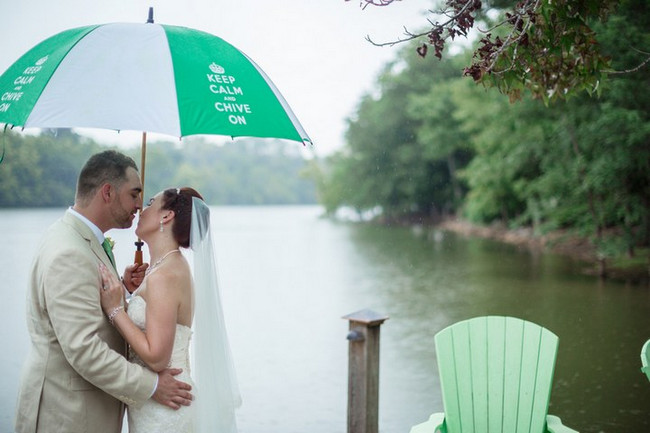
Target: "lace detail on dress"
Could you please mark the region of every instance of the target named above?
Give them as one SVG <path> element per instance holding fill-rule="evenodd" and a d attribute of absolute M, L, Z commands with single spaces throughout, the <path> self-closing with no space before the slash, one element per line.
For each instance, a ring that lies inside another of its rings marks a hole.
<path fill-rule="evenodd" d="M 193 406 L 183 406 L 178 411 L 159 404 L 152 399 L 148 399 L 141 408 L 129 406 L 128 411 L 129 433 L 193 433 Z M 176 379 L 193 385 L 191 377 L 189 355 L 189 348 L 192 332 L 191 328 L 183 325 L 177 324 L 171 359 L 168 366 L 184 370 Z M 146 333 L 146 301 L 140 296 L 134 293 L 128 305 L 128 314 L 132 321 Z M 129 360 L 142 366 L 147 367 L 133 349 L 129 347 Z"/>

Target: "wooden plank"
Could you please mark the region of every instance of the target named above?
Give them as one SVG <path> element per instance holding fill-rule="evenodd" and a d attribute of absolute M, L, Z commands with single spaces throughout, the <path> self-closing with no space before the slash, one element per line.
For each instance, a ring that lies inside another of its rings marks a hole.
<path fill-rule="evenodd" d="M 452 328 L 453 341 L 457 375 L 456 378 L 458 392 L 460 429 L 457 431 L 468 432 L 474 432 L 474 414 L 473 407 L 471 358 L 469 332 L 469 322 L 465 321 Z"/>
<path fill-rule="evenodd" d="M 445 417 L 449 431 L 456 432 L 460 431 L 460 403 L 458 397 L 457 372 L 452 331 L 450 327 L 448 327 L 436 334 L 435 339 L 436 354 L 437 358 L 443 402 L 445 410 Z"/>
<path fill-rule="evenodd" d="M 529 322 L 524 322 L 522 343 L 520 384 L 518 409 L 517 414 L 517 432 L 530 432 L 534 397 L 536 385 L 539 358 L 539 354 L 541 335 L 541 328 L 538 326 Z"/>
<path fill-rule="evenodd" d="M 504 392 L 503 396 L 504 404 L 503 432 L 516 432 L 517 422 L 517 414 L 519 410 L 519 397 L 521 374 L 521 359 L 523 336 L 523 323 L 517 319 L 507 318 L 506 320 L 504 373 Z"/>
<path fill-rule="evenodd" d="M 488 378 L 488 352 L 487 348 L 488 342 L 488 317 L 469 321 L 469 340 L 471 372 L 473 415 L 473 429 L 477 432 L 488 432 L 489 417 Z"/>
<path fill-rule="evenodd" d="M 536 385 L 533 404 L 530 431 L 543 431 L 549 404 L 558 346 L 558 337 L 547 329 L 542 328 L 541 333 L 539 358 Z"/>
<path fill-rule="evenodd" d="M 487 364 L 488 377 L 489 423 L 489 428 L 484 431 L 493 432 L 503 432 L 504 406 L 505 357 L 505 343 L 506 327 L 505 318 L 501 317 L 488 317 L 489 338 Z"/>

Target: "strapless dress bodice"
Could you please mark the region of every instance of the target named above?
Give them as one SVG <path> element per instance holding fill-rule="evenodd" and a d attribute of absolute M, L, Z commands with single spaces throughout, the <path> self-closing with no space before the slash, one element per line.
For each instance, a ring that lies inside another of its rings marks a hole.
<path fill-rule="evenodd" d="M 189 373 L 190 362 L 189 359 L 189 348 L 192 332 L 191 328 L 177 323 L 172 354 L 168 367 L 181 368 Z M 128 314 L 132 321 L 142 330 L 146 333 L 146 301 L 142 296 L 134 295 L 131 299 L 128 306 Z M 141 365 L 146 366 L 146 365 L 129 346 L 129 360 L 137 363 Z"/>
<path fill-rule="evenodd" d="M 153 399 L 149 399 L 140 407 L 128 407 L 129 433 L 192 433 L 194 429 L 194 405 L 182 406 L 177 411 L 158 403 Z M 190 372 L 189 347 L 192 331 L 189 327 L 177 323 L 172 354 L 168 367 L 179 368 L 184 371 L 174 378 L 194 386 Z M 128 306 L 128 315 L 135 324 L 146 333 L 146 300 L 136 293 L 131 299 Z M 136 353 L 129 346 L 129 360 L 148 368 Z"/>

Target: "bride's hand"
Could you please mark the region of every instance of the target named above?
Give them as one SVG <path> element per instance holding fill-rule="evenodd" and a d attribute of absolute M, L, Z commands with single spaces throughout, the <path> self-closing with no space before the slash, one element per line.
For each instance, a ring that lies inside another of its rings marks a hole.
<path fill-rule="evenodd" d="M 100 287 L 100 291 L 101 305 L 105 313 L 107 314 L 113 309 L 122 305 L 122 301 L 124 294 L 124 288 L 120 280 L 119 280 L 107 269 L 105 265 L 100 264 L 99 267 L 102 278 L 102 287 Z"/>
<path fill-rule="evenodd" d="M 126 288 L 129 293 L 133 293 L 141 284 L 145 276 L 146 269 L 150 266 L 147 262 L 143 264 L 133 264 L 126 267 L 124 273 L 124 277 L 123 281 Z"/>

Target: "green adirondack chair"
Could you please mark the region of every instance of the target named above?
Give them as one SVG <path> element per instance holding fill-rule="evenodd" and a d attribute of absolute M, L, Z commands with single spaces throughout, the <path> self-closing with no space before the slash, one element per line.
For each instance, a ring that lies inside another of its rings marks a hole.
<path fill-rule="evenodd" d="M 644 345 L 641 352 L 641 356 L 642 366 L 641 371 L 647 375 L 649 381 L 650 379 L 650 340 L 648 340 Z"/>
<path fill-rule="evenodd" d="M 563 433 L 578 432 L 563 425 L 558 417 L 547 414 L 558 343 L 558 337 L 548 330 L 530 322 L 511 317 L 490 316 L 461 321 L 444 329 L 434 336 L 445 413 L 434 413 L 429 420 L 411 428 L 410 433 Z"/>

